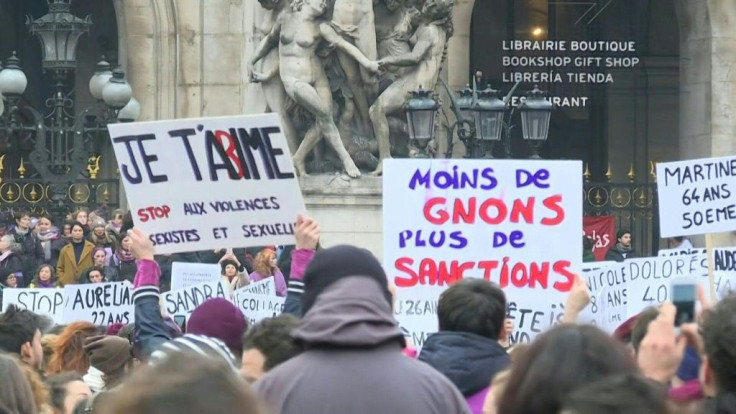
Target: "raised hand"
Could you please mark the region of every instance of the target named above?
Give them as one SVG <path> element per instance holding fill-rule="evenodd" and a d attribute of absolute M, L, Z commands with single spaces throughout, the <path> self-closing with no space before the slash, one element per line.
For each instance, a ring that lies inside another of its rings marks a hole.
<path fill-rule="evenodd" d="M 318 223 L 310 217 L 301 215 L 298 215 L 297 219 L 295 235 L 296 241 L 296 249 L 306 249 L 315 250 L 319 241 L 320 235 L 320 231 Z"/>
<path fill-rule="evenodd" d="M 131 240 L 130 250 L 133 256 L 138 260 L 154 260 L 154 255 L 155 253 L 153 244 L 145 233 L 136 227 L 127 231 L 127 233 Z"/>

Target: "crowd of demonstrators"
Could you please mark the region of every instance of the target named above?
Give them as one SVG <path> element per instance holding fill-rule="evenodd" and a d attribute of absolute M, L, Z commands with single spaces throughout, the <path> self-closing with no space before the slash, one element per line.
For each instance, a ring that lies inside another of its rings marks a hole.
<path fill-rule="evenodd" d="M 121 211 L 117 223 L 93 224 L 85 238 L 85 223 L 98 223 L 101 215 L 80 211 L 70 225 L 69 243 L 59 250 L 59 264 L 43 264 L 51 255 L 39 238 L 43 257 L 30 274 L 22 264 L 22 246 L 15 235 L 0 239 L 0 264 L 17 254 L 12 276 L 34 288 L 53 288 L 67 284 L 129 280 L 133 286 L 134 323 L 101 327 L 82 321 L 53 327 L 48 319 L 11 305 L 0 316 L 0 412 L 25 413 L 257 413 L 441 413 L 445 414 L 624 413 L 647 414 L 708 413 L 736 413 L 736 296 L 730 296 L 711 307 L 701 289 L 699 322 L 675 327 L 675 307 L 668 303 L 649 308 L 624 323 L 614 335 L 575 321 L 591 299 L 584 279 L 577 277 L 568 295 L 560 322 L 527 344 L 515 344 L 509 339 L 515 326 L 507 314 L 508 299 L 500 286 L 482 279 L 462 279 L 443 291 L 437 305 L 437 332 L 428 336 L 419 353 L 413 352 L 394 316 L 394 289 L 378 260 L 367 250 L 345 245 L 321 249 L 319 223 L 308 217 L 297 217 L 294 248 L 239 249 L 157 256 L 149 238 L 138 229 L 128 229 Z M 220 264 L 222 279 L 233 289 L 271 276 L 284 301 L 284 313 L 251 325 L 241 310 L 226 298 L 211 298 L 194 309 L 182 330 L 160 307 L 160 295 L 167 281 L 161 269 L 177 258 Z M 634 253 L 629 240 L 622 234 L 619 239 L 627 259 Z M 290 256 L 289 273 L 284 275 L 279 263 L 285 251 Z M 113 245 L 104 245 L 110 234 Z"/>

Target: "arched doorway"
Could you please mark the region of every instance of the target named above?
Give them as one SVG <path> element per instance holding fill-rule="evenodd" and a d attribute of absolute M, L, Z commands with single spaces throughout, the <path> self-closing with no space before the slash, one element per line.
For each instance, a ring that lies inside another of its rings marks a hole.
<path fill-rule="evenodd" d="M 585 2 L 566 0 L 488 0 L 474 2 L 470 30 L 469 78 L 477 69 L 484 73 L 483 81 L 505 92 L 509 91 L 516 81 L 522 81 L 518 90 L 525 91 L 538 84 L 558 106 L 553 115 L 548 141 L 542 149 L 543 158 L 556 159 L 582 159 L 590 174 L 585 178 L 602 184 L 588 195 L 591 212 L 617 215 L 619 228 L 631 228 L 643 253 L 652 253 L 659 246 L 652 162 L 679 159 L 679 29 L 674 3 L 669 0 L 604 0 Z M 522 141 L 520 128 L 516 128 L 512 142 L 515 158 L 525 158 L 527 149 Z"/>

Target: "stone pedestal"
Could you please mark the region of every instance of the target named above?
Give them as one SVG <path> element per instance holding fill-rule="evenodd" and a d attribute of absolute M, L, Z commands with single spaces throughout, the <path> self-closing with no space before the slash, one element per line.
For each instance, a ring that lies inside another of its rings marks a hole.
<path fill-rule="evenodd" d="M 343 175 L 321 175 L 300 178 L 300 184 L 309 214 L 319 222 L 321 233 L 321 243 L 325 248 L 341 244 L 351 244 L 368 249 L 381 261 L 383 252 L 382 237 L 382 178 L 364 176 L 358 179 L 349 179 Z"/>

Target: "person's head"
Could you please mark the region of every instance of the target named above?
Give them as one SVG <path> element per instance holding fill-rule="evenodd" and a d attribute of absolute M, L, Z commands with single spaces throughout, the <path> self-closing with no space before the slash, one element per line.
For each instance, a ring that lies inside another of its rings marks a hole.
<path fill-rule="evenodd" d="M 472 333 L 496 341 L 505 335 L 504 322 L 506 314 L 506 301 L 504 293 L 498 285 L 482 279 L 462 279 L 451 286 L 440 295 L 437 311 L 440 331 L 448 331 Z"/>
<path fill-rule="evenodd" d="M 243 314 L 233 303 L 226 299 L 222 298 L 212 298 L 204 302 L 193 311 L 189 318 L 186 328 L 186 332 L 195 335 L 201 335 L 213 338 L 218 339 L 225 343 L 235 357 L 240 358 L 243 352 L 241 340 L 243 333 L 248 329 L 248 323 Z"/>
<path fill-rule="evenodd" d="M 49 399 L 49 392 L 39 372 L 27 364 L 21 363 L 20 365 L 30 386 L 36 406 L 40 408 L 44 408 L 47 406 Z"/>
<path fill-rule="evenodd" d="M 92 229 L 94 236 L 98 239 L 105 239 L 106 237 L 106 229 L 105 231 L 106 223 L 102 220 L 97 220 L 93 222 Z"/>
<path fill-rule="evenodd" d="M 291 332 L 299 325 L 299 320 L 290 314 L 282 314 L 272 318 L 267 318 L 258 323 L 245 333 L 242 340 L 243 348 L 241 375 L 247 382 L 252 382 L 260 378 L 267 372 L 278 365 L 295 356 L 300 352 L 300 348 L 294 343 L 291 337 Z"/>
<path fill-rule="evenodd" d="M 649 324 L 657 318 L 659 314 L 659 309 L 652 307 L 648 307 L 638 315 L 634 324 L 631 335 L 631 344 L 635 352 L 638 354 L 639 346 L 647 333 Z"/>
<path fill-rule="evenodd" d="M 388 285 L 388 280 L 381 264 L 370 251 L 350 245 L 341 245 L 318 251 L 307 267 L 304 274 L 304 292 L 301 299 L 302 303 L 302 315 L 306 315 L 323 292 L 334 283 L 342 279 L 354 276 L 364 277 L 374 280 L 377 284 L 390 309 L 394 303 Z"/>
<path fill-rule="evenodd" d="M 132 241 L 130 237 L 126 234 L 120 239 L 120 243 L 119 247 L 125 251 L 129 251 L 131 246 Z"/>
<path fill-rule="evenodd" d="M 0 387 L 0 411 L 15 414 L 35 414 L 38 412 L 31 386 L 19 362 L 12 355 L 0 353 L 0 379 L 2 385 Z"/>
<path fill-rule="evenodd" d="M 123 221 L 124 213 L 122 209 L 114 209 L 111 215 L 111 223 L 112 223 L 114 227 L 119 228 L 122 226 Z"/>
<path fill-rule="evenodd" d="M 88 322 L 75 322 L 70 324 L 62 331 L 57 340 L 54 349 L 54 354 L 49 362 L 46 372 L 47 376 L 68 371 L 75 371 L 83 375 L 86 373 L 90 365 L 89 358 L 84 349 L 85 340 L 90 337 L 98 335 L 99 331 L 95 326 Z"/>
<path fill-rule="evenodd" d="M 117 336 L 101 335 L 86 339 L 84 348 L 90 359 L 90 365 L 104 373 L 105 389 L 109 390 L 120 384 L 125 375 L 132 367 L 133 360 L 130 343 L 125 339 Z"/>
<path fill-rule="evenodd" d="M 84 225 L 80 222 L 75 222 L 71 225 L 70 236 L 73 242 L 77 243 L 81 242 L 84 238 Z"/>
<path fill-rule="evenodd" d="M 41 215 L 38 220 L 36 227 L 38 229 L 39 233 L 43 234 L 49 231 L 53 225 L 53 222 L 49 216 L 45 215 Z"/>
<path fill-rule="evenodd" d="M 93 259 L 93 265 L 96 266 L 105 266 L 106 262 L 106 251 L 102 248 L 97 248 L 93 249 L 92 257 Z"/>
<path fill-rule="evenodd" d="M 421 12 L 424 20 L 428 22 L 444 19 L 451 15 L 451 12 L 454 5 L 454 0 L 426 0 L 423 5 Z"/>
<path fill-rule="evenodd" d="M 50 392 L 50 405 L 53 410 L 54 414 L 72 414 L 75 406 L 81 401 L 89 397 L 92 393 L 89 387 L 82 379 L 82 376 L 75 372 L 68 372 L 50 376 L 46 380 L 47 385 Z"/>
<path fill-rule="evenodd" d="M 47 264 L 43 264 L 37 269 L 34 282 L 38 285 L 38 282 L 42 282 L 46 284 L 55 282 L 55 274 L 53 266 Z"/>
<path fill-rule="evenodd" d="M 17 288 L 18 286 L 17 278 L 15 274 L 13 272 L 2 277 L 0 277 L 0 284 L 7 288 Z"/>
<path fill-rule="evenodd" d="M 77 222 L 78 222 L 84 226 L 87 226 L 88 222 L 88 217 L 89 213 L 87 208 L 81 208 L 75 212 L 71 218 Z"/>
<path fill-rule="evenodd" d="M 74 222 L 70 221 L 68 221 L 64 223 L 63 230 L 63 236 L 66 238 L 70 238 L 71 236 L 71 229 Z"/>
<path fill-rule="evenodd" d="M 231 279 L 236 276 L 237 276 L 238 272 L 238 266 L 236 262 L 232 260 L 227 259 L 220 262 L 221 268 L 221 275 L 226 276 Z"/>
<path fill-rule="evenodd" d="M 611 375 L 636 372 L 636 367 L 629 353 L 624 346 L 596 327 L 588 325 L 559 325 L 540 335 L 514 362 L 508 383 L 499 403 L 499 412 L 506 414 L 518 414 L 555 413 L 559 411 L 565 398 L 572 392 L 584 385 Z"/>
<path fill-rule="evenodd" d="M 58 334 L 45 333 L 47 334 L 42 335 L 41 342 L 42 349 L 43 355 L 43 367 L 47 366 L 54 352 L 54 348 L 55 344 L 58 339 Z"/>
<path fill-rule="evenodd" d="M 87 272 L 87 281 L 94 284 L 97 283 L 101 283 L 105 281 L 103 269 L 102 268 L 97 266 L 92 266 Z"/>
<path fill-rule="evenodd" d="M 625 247 L 630 247 L 632 242 L 631 236 L 631 232 L 628 230 L 619 230 L 616 235 L 618 244 L 619 243 Z"/>
<path fill-rule="evenodd" d="M 24 362 L 37 369 L 41 369 L 43 362 L 43 350 L 41 344 L 41 333 L 48 327 L 49 323 L 47 319 L 28 310 L 20 308 L 14 305 L 10 305 L 4 313 L 0 314 L 0 351 L 6 352 L 19 355 Z"/>
<path fill-rule="evenodd" d="M 14 220 L 17 228 L 24 231 L 29 229 L 31 222 L 30 212 L 22 210 L 14 213 Z"/>
<path fill-rule="evenodd" d="M 255 271 L 265 276 L 274 274 L 277 269 L 276 264 L 276 253 L 273 249 L 267 248 L 260 251 L 256 256 L 253 267 Z"/>
<path fill-rule="evenodd" d="M 0 253 L 3 253 L 7 251 L 10 251 L 14 253 L 17 253 L 21 251 L 21 246 L 17 241 L 16 243 L 15 237 L 11 234 L 4 234 L 0 239 Z"/>
<path fill-rule="evenodd" d="M 235 372 L 220 360 L 193 353 L 174 352 L 159 364 L 152 368 L 146 368 L 139 370 L 133 375 L 101 404 L 101 412 L 112 414 L 196 414 L 214 411 L 233 414 L 258 414 L 262 412 L 258 402 Z"/>
<path fill-rule="evenodd" d="M 701 381 L 707 386 L 714 386 L 718 394 L 727 392 L 731 393 L 736 392 L 736 341 L 733 340 L 736 336 L 736 294 L 731 294 L 722 300 L 708 312 L 707 316 L 701 326 L 702 335 L 705 353 L 701 367 Z"/>
<path fill-rule="evenodd" d="M 565 400 L 561 414 L 586 414 L 590 413 L 605 414 L 668 414 L 667 396 L 664 388 L 634 373 L 627 373 L 608 377 L 586 385 L 572 392 Z"/>

